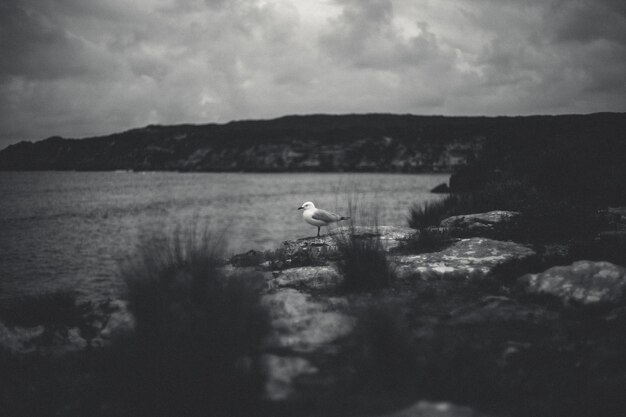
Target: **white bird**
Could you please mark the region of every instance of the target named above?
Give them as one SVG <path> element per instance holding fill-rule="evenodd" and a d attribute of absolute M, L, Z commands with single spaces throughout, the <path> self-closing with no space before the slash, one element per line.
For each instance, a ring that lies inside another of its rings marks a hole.
<path fill-rule="evenodd" d="M 314 226 L 317 226 L 318 230 L 317 237 L 321 236 L 320 235 L 320 230 L 321 226 L 328 226 L 329 224 L 344 220 L 350 219 L 350 217 L 341 216 L 337 214 L 329 212 L 328 211 L 316 208 L 312 202 L 306 202 L 297 210 L 303 210 L 303 218 L 305 222 Z"/>

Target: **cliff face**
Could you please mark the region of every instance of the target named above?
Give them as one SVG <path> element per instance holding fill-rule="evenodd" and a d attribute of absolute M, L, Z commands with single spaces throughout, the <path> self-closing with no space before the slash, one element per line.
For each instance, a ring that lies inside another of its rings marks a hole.
<path fill-rule="evenodd" d="M 53 137 L 37 142 L 22 142 L 0 151 L 0 170 L 166 170 L 189 171 L 349 171 L 416 172 L 451 171 L 480 157 L 485 143 L 511 136 L 540 145 L 552 137 L 567 134 L 569 126 L 577 125 L 591 138 L 599 125 L 626 124 L 624 114 L 600 114 L 583 116 L 529 117 L 506 118 L 418 116 L 369 114 L 336 116 L 326 115 L 290 116 L 272 120 L 231 122 L 226 124 L 151 126 L 111 135 L 78 140 Z"/>

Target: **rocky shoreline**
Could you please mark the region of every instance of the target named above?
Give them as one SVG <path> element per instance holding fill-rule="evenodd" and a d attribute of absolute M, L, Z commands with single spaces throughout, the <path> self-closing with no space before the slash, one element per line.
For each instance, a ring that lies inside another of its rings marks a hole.
<path fill-rule="evenodd" d="M 384 226 L 338 229 L 327 235 L 284 242 L 281 248 L 266 254 L 252 251 L 232 257 L 223 268 L 226 275 L 249 271 L 264 276 L 261 302 L 270 314 L 271 330 L 261 350 L 261 364 L 265 380 L 263 394 L 266 405 L 277 415 L 466 416 L 497 416 L 618 415 L 626 406 L 622 393 L 626 375 L 623 353 L 626 346 L 626 268 L 607 262 L 578 260 L 505 238 L 508 223 L 518 214 L 500 211 L 448 218 L 432 229 L 447 236 L 444 247 L 416 252 L 409 245 L 417 232 L 410 228 Z M 135 320 L 122 301 L 101 308 L 87 328 L 56 329 L 51 339 L 45 326 L 23 327 L 0 324 L 0 340 L 3 350 L 18 356 L 43 354 L 64 355 L 102 347 L 133 330 Z M 354 239 L 375 239 L 380 241 L 396 277 L 390 286 L 378 291 L 351 292 L 342 287 L 342 276 L 338 271 L 337 236 L 348 234 Z M 540 269 L 546 256 L 551 256 L 549 268 Z"/>

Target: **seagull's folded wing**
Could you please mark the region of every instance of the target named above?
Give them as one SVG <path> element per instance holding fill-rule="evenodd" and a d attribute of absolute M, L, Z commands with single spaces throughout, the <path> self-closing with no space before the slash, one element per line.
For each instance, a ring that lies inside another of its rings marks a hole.
<path fill-rule="evenodd" d="M 329 223 L 335 222 L 340 220 L 341 216 L 338 215 L 324 210 L 319 209 L 318 208 L 312 216 L 312 219 L 323 221 Z"/>

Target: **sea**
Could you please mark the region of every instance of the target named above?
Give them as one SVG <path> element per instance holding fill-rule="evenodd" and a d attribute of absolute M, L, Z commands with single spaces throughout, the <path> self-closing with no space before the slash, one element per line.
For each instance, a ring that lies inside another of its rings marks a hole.
<path fill-rule="evenodd" d="M 228 255 L 252 250 L 269 250 L 279 248 L 283 241 L 316 235 L 318 229 L 303 222 L 301 212 L 296 209 L 308 200 L 318 207 L 354 217 L 357 224 L 370 224 L 406 226 L 409 207 L 442 197 L 428 191 L 435 186 L 449 180 L 449 174 L 317 173 L 208 173 L 124 172 L 0 172 L 0 302 L 14 301 L 26 296 L 34 296 L 57 291 L 76 291 L 80 297 L 94 301 L 119 298 L 123 293 L 124 283 L 119 274 L 120 264 L 134 255 L 140 238 L 155 233 L 172 233 L 177 228 L 208 227 L 224 234 Z"/>

